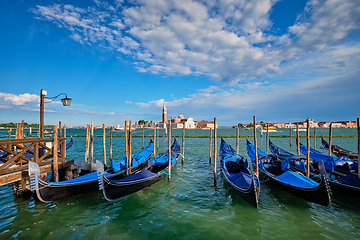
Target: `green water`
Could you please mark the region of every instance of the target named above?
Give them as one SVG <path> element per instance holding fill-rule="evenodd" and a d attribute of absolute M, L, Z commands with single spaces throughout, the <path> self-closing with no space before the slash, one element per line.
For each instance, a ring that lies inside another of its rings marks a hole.
<path fill-rule="evenodd" d="M 324 207 L 301 199 L 266 184 L 262 183 L 258 210 L 249 205 L 224 182 L 219 171 L 217 173 L 217 185 L 214 187 L 213 164 L 209 165 L 209 138 L 191 137 L 185 139 L 185 157 L 183 166 L 180 158 L 173 171 L 170 184 L 166 179 L 152 187 L 117 200 L 108 203 L 98 191 L 76 196 L 50 203 L 43 203 L 30 198 L 14 198 L 12 184 L 0 187 L 0 239 L 114 239 L 276 239 L 360 239 L 360 199 L 333 194 L 331 207 Z M 357 151 L 357 138 L 340 136 L 357 136 L 356 129 L 334 129 L 333 136 L 333 143 L 353 151 Z M 74 144 L 67 152 L 67 157 L 77 160 L 84 159 L 85 137 L 74 137 Z M 277 145 L 296 154 L 295 132 L 293 132 L 293 145 L 289 147 L 289 137 L 275 137 L 271 140 Z M 113 142 L 113 159 L 121 159 L 124 154 L 124 137 L 114 137 Z M 103 159 L 102 138 L 95 137 L 95 159 Z M 209 130 L 186 130 L 187 136 L 209 136 Z M 134 137 L 132 144 L 133 153 L 141 151 L 142 137 Z M 218 129 L 218 136 L 236 136 L 236 129 Z M 247 158 L 245 137 L 240 139 L 240 153 Z M 266 151 L 266 134 L 261 138 L 258 133 L 258 143 L 260 148 Z M 160 140 L 160 148 L 157 152 L 167 151 L 167 139 L 163 136 Z M 85 135 L 85 130 L 67 129 L 67 135 Z M 283 132 L 270 133 L 270 136 L 278 136 L 289 135 L 289 130 L 284 128 Z M 241 129 L 241 136 L 253 136 L 253 131 Z M 318 129 L 316 135 L 328 135 L 328 129 Z M 235 148 L 237 138 L 224 139 Z M 173 135 L 182 136 L 182 130 L 173 130 Z M 317 150 L 321 147 L 321 140 L 317 137 Z M 103 130 L 98 130 L 94 133 L 100 136 Z M 141 131 L 136 131 L 134 135 L 141 136 Z M 146 146 L 151 138 L 145 138 Z M 154 131 L 149 131 L 145 134 L 152 135 Z M 120 136 L 124 133 L 114 133 L 115 136 Z M 178 137 L 180 147 L 182 139 Z M 302 138 L 302 144 L 307 142 Z M 307 133 L 301 132 L 302 137 Z M 5 130 L 0 133 L 6 135 Z M 109 157 L 109 148 L 106 155 Z"/>

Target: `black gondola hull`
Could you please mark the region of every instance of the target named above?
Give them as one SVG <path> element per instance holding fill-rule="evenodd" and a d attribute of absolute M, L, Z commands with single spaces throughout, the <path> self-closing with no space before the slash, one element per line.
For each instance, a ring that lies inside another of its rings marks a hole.
<path fill-rule="evenodd" d="M 103 194 L 105 198 L 109 201 L 115 200 L 116 199 L 136 192 L 147 188 L 159 182 L 164 179 L 166 175 L 162 173 L 153 177 L 136 181 L 122 183 L 112 184 L 108 184 L 103 190 Z"/>
<path fill-rule="evenodd" d="M 39 200 L 43 202 L 49 202 L 54 201 L 65 198 L 71 196 L 93 191 L 98 189 L 98 178 L 92 180 L 84 182 L 75 183 L 67 184 L 56 184 L 52 185 L 46 182 L 39 179 L 39 187 L 36 191 L 36 194 Z M 136 166 L 132 168 L 132 173 L 135 173 L 147 167 L 147 162 L 150 157 L 144 161 Z M 123 179 L 126 173 L 126 170 L 121 171 L 108 177 L 109 179 L 114 180 Z"/>
<path fill-rule="evenodd" d="M 325 206 L 330 206 L 331 202 L 331 200 L 328 187 L 326 185 L 326 180 L 323 176 L 321 181 L 318 186 L 319 187 L 314 188 L 310 188 L 296 187 L 297 186 L 287 184 L 277 180 L 276 178 L 268 174 L 264 171 L 260 169 L 260 174 L 263 179 L 269 180 L 268 182 L 276 186 L 281 189 L 290 193 L 296 196 L 315 203 Z"/>
<path fill-rule="evenodd" d="M 222 171 L 222 173 L 227 182 L 243 199 L 251 205 L 256 208 L 258 208 L 258 202 L 260 189 L 257 187 L 253 179 L 251 186 L 248 188 L 242 188 L 238 186 L 231 181 L 229 179 L 226 175 L 224 171 Z"/>

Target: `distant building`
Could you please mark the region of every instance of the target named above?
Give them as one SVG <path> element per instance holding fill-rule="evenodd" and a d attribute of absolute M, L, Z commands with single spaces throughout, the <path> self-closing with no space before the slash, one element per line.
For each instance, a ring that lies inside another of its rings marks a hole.
<path fill-rule="evenodd" d="M 213 130 L 214 126 L 214 121 L 197 121 L 196 123 L 196 127 L 199 128 L 205 128 L 203 129 L 212 128 Z M 218 125 L 217 126 L 218 128 Z"/>
<path fill-rule="evenodd" d="M 167 110 L 165 104 L 165 100 L 164 102 L 162 112 L 162 123 L 165 123 L 166 125 L 167 121 Z"/>

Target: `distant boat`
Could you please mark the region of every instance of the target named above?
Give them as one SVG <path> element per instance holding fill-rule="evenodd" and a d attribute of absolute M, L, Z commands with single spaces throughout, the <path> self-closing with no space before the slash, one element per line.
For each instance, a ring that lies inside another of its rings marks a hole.
<path fill-rule="evenodd" d="M 115 127 L 114 126 L 113 131 L 125 131 L 125 127 Z M 132 131 L 136 131 L 136 128 L 132 127 L 131 129 Z M 129 129 L 129 127 L 127 127 L 127 132 Z"/>
<path fill-rule="evenodd" d="M 271 129 L 269 128 L 268 132 L 279 132 L 275 129 Z M 259 131 L 263 132 L 267 132 L 267 129 L 262 129 Z"/>
<path fill-rule="evenodd" d="M 308 131 L 304 128 L 299 128 L 298 131 Z M 292 130 L 296 132 L 298 130 L 296 129 Z"/>
<path fill-rule="evenodd" d="M 93 127 L 93 130 L 96 130 L 97 128 L 98 127 Z M 87 127 L 83 128 L 86 130 L 87 130 Z M 90 128 L 91 130 L 91 127 Z"/>

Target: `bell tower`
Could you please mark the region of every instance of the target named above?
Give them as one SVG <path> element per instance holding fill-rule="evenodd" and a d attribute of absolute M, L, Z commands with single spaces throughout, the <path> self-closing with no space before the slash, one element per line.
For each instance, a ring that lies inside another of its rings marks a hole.
<path fill-rule="evenodd" d="M 167 110 L 165 104 L 165 100 L 164 103 L 162 111 L 162 122 L 165 123 L 167 122 Z"/>

